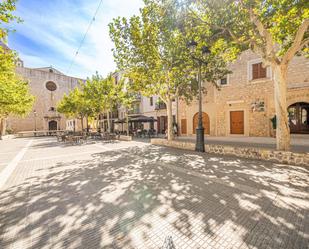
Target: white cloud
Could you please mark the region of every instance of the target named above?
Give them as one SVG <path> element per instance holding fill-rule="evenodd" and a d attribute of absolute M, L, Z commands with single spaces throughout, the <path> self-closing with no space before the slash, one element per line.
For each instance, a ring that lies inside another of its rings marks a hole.
<path fill-rule="evenodd" d="M 25 37 L 34 41 L 41 46 L 48 48 L 45 52 L 41 50 L 28 52 L 18 51 L 25 64 L 31 67 L 46 66 L 52 65 L 65 73 L 66 73 L 83 36 L 98 5 L 98 1 L 93 0 L 91 1 L 82 1 L 78 6 L 69 1 L 64 1 L 56 2 L 51 8 L 48 4 L 45 9 L 40 5 L 42 11 L 34 10 L 33 6 L 23 5 L 19 6 L 18 13 L 24 20 L 22 24 L 17 26 L 17 32 Z M 97 71 L 104 75 L 111 71 L 115 70 L 115 66 L 111 50 L 113 45 L 109 37 L 108 25 L 116 16 L 131 16 L 138 13 L 139 8 L 142 6 L 142 0 L 132 0 L 128 1 L 118 0 L 103 0 L 100 10 L 69 73 L 71 75 L 84 78 L 93 74 Z M 37 65 L 42 62 L 47 64 L 41 65 Z"/>

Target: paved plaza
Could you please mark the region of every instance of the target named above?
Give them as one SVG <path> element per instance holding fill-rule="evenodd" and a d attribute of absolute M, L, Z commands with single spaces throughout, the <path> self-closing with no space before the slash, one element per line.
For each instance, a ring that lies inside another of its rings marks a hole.
<path fill-rule="evenodd" d="M 194 248 L 224 249 L 229 248 L 257 248 L 300 249 L 309 248 L 309 190 L 308 186 L 309 168 L 283 165 L 267 162 L 242 159 L 231 157 L 196 153 L 156 146 L 137 141 L 127 142 L 96 142 L 74 146 L 58 143 L 55 138 L 32 138 L 0 141 L 0 249 L 54 248 L 161 249 L 166 238 L 170 237 L 175 249 Z"/>

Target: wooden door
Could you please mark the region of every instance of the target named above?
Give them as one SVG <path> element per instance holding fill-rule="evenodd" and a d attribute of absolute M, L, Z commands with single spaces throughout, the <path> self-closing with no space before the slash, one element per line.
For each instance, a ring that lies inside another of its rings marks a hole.
<path fill-rule="evenodd" d="M 230 114 L 230 133 L 233 134 L 244 134 L 244 111 L 231 111 Z"/>
<path fill-rule="evenodd" d="M 202 121 L 204 129 L 204 134 L 210 134 L 210 123 L 208 114 L 207 114 L 203 112 L 202 115 Z M 196 132 L 196 129 L 198 125 L 198 113 L 196 113 L 193 118 L 193 134 L 197 133 Z"/>
<path fill-rule="evenodd" d="M 57 121 L 53 120 L 51 121 L 49 121 L 48 126 L 49 126 L 49 130 L 51 131 L 58 130 L 57 127 Z"/>
<path fill-rule="evenodd" d="M 164 126 L 164 132 L 167 131 L 168 123 L 168 117 L 166 116 L 165 115 L 163 121 L 164 119 L 163 123 L 164 122 L 163 128 Z"/>
<path fill-rule="evenodd" d="M 187 120 L 185 119 L 181 119 L 181 134 L 187 134 Z"/>

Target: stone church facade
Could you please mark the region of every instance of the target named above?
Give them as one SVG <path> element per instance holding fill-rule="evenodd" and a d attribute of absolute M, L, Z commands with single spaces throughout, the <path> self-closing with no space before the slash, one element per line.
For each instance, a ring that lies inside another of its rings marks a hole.
<path fill-rule="evenodd" d="M 205 83 L 204 86 L 208 92 L 203 96 L 203 122 L 205 129 L 205 133 L 214 136 L 272 136 L 274 132 L 271 120 L 275 114 L 273 76 L 270 67 L 262 68 L 261 59 L 255 54 L 249 50 L 242 53 L 236 61 L 229 66 L 232 73 L 218 82 L 221 86 L 219 90 L 210 83 Z M 289 116 L 290 128 L 292 133 L 309 133 L 309 60 L 303 57 L 295 57 L 290 64 L 288 71 L 288 88 L 287 101 Z M 195 101 L 188 105 L 184 101 L 180 101 L 178 121 L 181 135 L 194 135 L 197 124 L 198 116 L 198 103 Z"/>
<path fill-rule="evenodd" d="M 64 130 L 76 123 L 76 130 L 81 122 L 73 119 L 69 120 L 63 115 L 57 112 L 56 107 L 58 102 L 62 99 L 63 95 L 79 85 L 82 80 L 78 78 L 67 76 L 52 67 L 38 68 L 30 68 L 24 67 L 23 63 L 20 59 L 17 63 L 16 72 L 26 80 L 29 82 L 31 92 L 35 97 L 35 103 L 31 112 L 25 117 L 9 117 L 7 124 L 9 129 L 14 133 L 26 131 L 37 131 L 60 130 Z"/>

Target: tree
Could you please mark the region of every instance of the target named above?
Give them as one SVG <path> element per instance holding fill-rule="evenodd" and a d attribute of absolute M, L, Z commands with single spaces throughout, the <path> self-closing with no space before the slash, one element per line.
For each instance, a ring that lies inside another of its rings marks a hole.
<path fill-rule="evenodd" d="M 277 120 L 277 149 L 282 150 L 289 150 L 290 144 L 290 135 L 286 100 L 287 88 L 287 72 L 289 64 L 294 56 L 302 53 L 308 56 L 308 52 L 309 34 L 308 30 L 309 22 L 309 2 L 306 0 L 218 0 L 196 0 L 194 1 L 188 1 L 191 12 L 191 16 L 202 28 L 209 30 L 212 34 L 213 40 L 220 42 L 232 52 L 235 56 L 242 51 L 250 48 L 262 57 L 264 66 L 271 66 L 274 77 L 274 91 L 275 105 Z"/>
<path fill-rule="evenodd" d="M 197 90 L 194 69 L 196 68 L 187 48 L 189 34 L 185 32 L 189 30 L 183 27 L 187 22 L 180 23 L 182 13 L 176 0 L 144 0 L 145 6 L 140 11 L 140 15 L 131 17 L 129 20 L 120 17 L 116 19 L 109 25 L 110 31 L 110 35 L 115 45 L 114 54 L 115 60 L 119 69 L 124 72 L 124 77 L 129 79 L 129 83 L 132 89 L 146 96 L 158 95 L 167 106 L 168 126 L 168 140 L 172 140 L 174 136 L 173 131 L 172 101 L 179 97 L 189 100 L 196 96 Z"/>
<path fill-rule="evenodd" d="M 83 131 L 84 129 L 84 118 L 92 115 L 93 114 L 93 110 L 90 101 L 88 100 L 80 89 L 76 87 L 71 91 L 70 91 L 68 95 L 65 94 L 62 99 L 58 104 L 57 107 L 57 111 L 64 114 L 68 117 L 72 117 L 77 118 L 81 120 L 81 126 Z M 88 128 L 88 123 L 87 126 Z"/>
<path fill-rule="evenodd" d="M 12 14 L 12 12 L 16 10 L 16 4 L 17 0 L 5 0 L 0 2 L 0 41 L 3 40 L 7 39 L 8 29 L 4 27 L 3 28 L 3 24 L 7 24 L 15 20 L 18 22 L 22 21 L 21 20 L 20 18 Z"/>
<path fill-rule="evenodd" d="M 16 54 L 10 50 L 6 50 L 0 46 L 0 129 L 0 137 L 5 135 L 6 124 L 6 120 L 9 115 L 25 116 L 27 114 L 31 111 L 35 98 L 30 93 L 30 89 L 28 83 L 25 81 L 15 73 L 15 68 Z"/>
<path fill-rule="evenodd" d="M 109 133 L 111 130 L 110 116 L 109 113 L 114 109 L 117 102 L 118 95 L 117 94 L 121 89 L 115 84 L 111 73 L 105 79 L 97 73 L 97 74 L 92 76 L 92 78 L 88 79 L 83 87 L 83 91 L 85 96 L 85 98 L 89 100 L 95 114 L 98 115 L 103 113 L 107 113 L 108 127 Z"/>
<path fill-rule="evenodd" d="M 131 110 L 136 96 L 136 93 L 130 88 L 132 85 L 128 83 L 126 78 L 122 78 L 119 82 L 119 86 L 120 90 L 118 92 L 118 101 L 119 105 L 125 108 L 126 114 L 126 128 L 127 128 L 126 132 L 129 137 L 129 110 Z"/>

